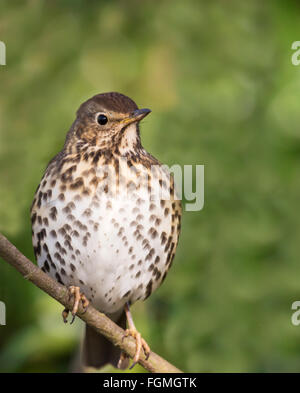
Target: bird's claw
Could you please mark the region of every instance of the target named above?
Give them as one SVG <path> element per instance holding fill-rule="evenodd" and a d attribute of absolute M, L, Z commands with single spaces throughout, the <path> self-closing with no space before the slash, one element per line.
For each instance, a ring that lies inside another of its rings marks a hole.
<path fill-rule="evenodd" d="M 69 302 L 73 296 L 74 298 L 74 303 L 72 311 L 71 310 L 72 315 L 72 319 L 70 323 L 71 325 L 74 321 L 79 307 L 80 300 L 82 302 L 83 312 L 87 312 L 86 311 L 89 305 L 89 301 L 86 297 L 85 295 L 80 292 L 80 287 L 76 286 L 71 286 L 68 288 L 69 294 Z M 62 313 L 64 323 L 67 323 L 67 318 L 69 313 L 69 309 L 64 309 Z"/>
<path fill-rule="evenodd" d="M 141 353 L 142 348 L 145 355 L 147 361 L 148 359 L 151 351 L 149 346 L 146 341 L 142 338 L 140 333 L 135 329 L 130 328 L 132 329 L 127 329 L 125 330 L 125 334 L 123 335 L 122 340 L 123 341 L 125 337 L 132 336 L 136 341 L 136 350 L 132 365 L 130 366 L 130 370 L 131 369 L 137 364 L 140 359 Z"/>

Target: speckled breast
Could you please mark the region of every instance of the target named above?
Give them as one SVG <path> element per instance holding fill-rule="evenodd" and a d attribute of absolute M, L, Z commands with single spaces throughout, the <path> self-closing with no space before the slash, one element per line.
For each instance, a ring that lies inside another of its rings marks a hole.
<path fill-rule="evenodd" d="M 179 236 L 181 211 L 180 202 L 174 199 L 173 183 L 165 169 L 156 165 L 155 172 L 150 172 L 150 167 L 136 162 L 133 169 L 126 160 L 114 157 L 110 160 L 99 158 L 95 160 L 96 152 L 86 160 L 78 159 L 78 155 L 64 158 L 59 165 L 50 163 L 36 193 L 31 212 L 33 235 L 33 244 L 38 264 L 42 269 L 65 286 L 73 285 L 80 286 L 81 290 L 99 310 L 111 314 L 121 309 L 127 301 L 133 302 L 146 298 L 162 283 L 173 260 Z M 154 195 L 152 185 L 154 181 L 166 190 L 171 190 L 170 198 L 163 199 L 160 194 Z"/>

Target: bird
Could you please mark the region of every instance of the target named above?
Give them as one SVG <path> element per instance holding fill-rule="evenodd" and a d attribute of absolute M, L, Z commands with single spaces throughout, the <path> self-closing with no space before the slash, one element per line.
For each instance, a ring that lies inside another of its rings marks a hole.
<path fill-rule="evenodd" d="M 146 108 L 140 109 L 132 99 L 120 93 L 109 92 L 96 95 L 82 103 L 68 132 L 62 149 L 49 163 L 37 188 L 31 208 L 32 242 L 37 263 L 42 270 L 67 288 L 74 301 L 73 309 L 63 311 L 63 318 L 66 323 L 70 310 L 74 320 L 80 302 L 85 310 L 90 303 L 98 310 L 104 313 L 125 330 L 124 337 L 131 336 L 136 340 L 136 349 L 131 368 L 138 362 L 143 351 L 147 358 L 152 351 L 135 326 L 130 309 L 136 301 L 147 299 L 163 282 L 173 262 L 180 233 L 182 208 L 170 170 L 144 149 L 141 142 L 140 123 L 152 110 Z M 122 369 L 128 368 L 129 357 L 102 336 L 86 325 L 83 353 L 84 366 L 99 368 L 109 363 Z"/>

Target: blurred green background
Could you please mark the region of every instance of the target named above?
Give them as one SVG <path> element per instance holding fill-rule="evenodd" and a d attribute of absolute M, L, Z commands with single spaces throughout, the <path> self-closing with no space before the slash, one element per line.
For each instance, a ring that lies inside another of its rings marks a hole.
<path fill-rule="evenodd" d="M 295 1 L 181 1 L 107 1 L 53 0 L 10 1 L 0 1 L 0 39 L 7 45 L 7 65 L 0 68 L 0 230 L 27 256 L 33 260 L 29 211 L 36 187 L 48 162 L 61 148 L 78 106 L 94 94 L 107 91 L 119 91 L 133 98 L 140 107 L 150 107 L 153 111 L 142 126 L 142 140 L 146 149 L 166 164 L 205 164 L 205 206 L 201 212 L 184 212 L 180 243 L 173 267 L 162 287 L 144 303 L 138 303 L 132 308 L 136 323 L 153 350 L 184 370 L 189 372 L 300 371 L 300 329 L 291 324 L 291 303 L 300 299 L 299 195 L 300 143 L 300 67 L 291 65 L 292 42 L 300 39 L 300 5 Z M 0 261 L 0 299 L 7 305 L 7 326 L 0 326 L 0 371 L 68 371 L 77 353 L 82 327 L 80 320 L 71 326 L 63 324 L 60 316 L 61 306 L 25 280 L 5 262 Z"/>

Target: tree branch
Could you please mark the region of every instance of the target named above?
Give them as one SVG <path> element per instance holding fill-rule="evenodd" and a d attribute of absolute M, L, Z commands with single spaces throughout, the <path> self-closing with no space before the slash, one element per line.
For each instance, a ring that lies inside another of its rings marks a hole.
<path fill-rule="evenodd" d="M 70 300 L 67 288 L 54 280 L 40 269 L 28 259 L 11 243 L 0 233 L 0 256 L 15 268 L 28 280 L 55 299 L 68 309 L 72 309 L 73 304 Z M 122 341 L 124 330 L 117 325 L 102 313 L 98 312 L 91 304 L 84 314 L 81 304 L 77 315 L 80 318 L 97 332 L 103 335 L 115 345 L 124 351 L 132 358 L 135 353 L 135 340 L 131 337 L 127 337 Z M 180 373 L 181 371 L 161 357 L 152 351 L 147 361 L 143 353 L 139 362 L 145 369 L 151 372 L 170 373 Z"/>

